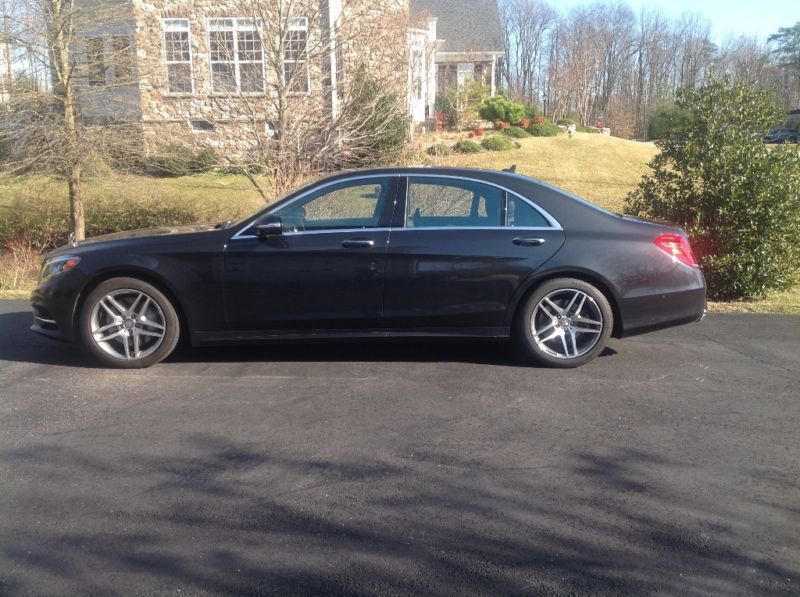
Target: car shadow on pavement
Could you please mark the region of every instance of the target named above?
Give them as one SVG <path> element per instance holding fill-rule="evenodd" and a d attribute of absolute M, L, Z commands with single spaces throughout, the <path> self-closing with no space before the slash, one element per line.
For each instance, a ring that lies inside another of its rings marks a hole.
<path fill-rule="evenodd" d="M 676 480 L 691 479 L 692 467 L 639 449 L 619 448 L 539 455 L 546 465 L 519 468 L 486 454 L 466 460 L 457 447 L 381 450 L 379 455 L 343 458 L 284 451 L 267 439 L 249 443 L 207 433 L 185 434 L 169 451 L 91 455 L 54 441 L 6 451 L 1 460 L 22 476 L 37 480 L 14 489 L 14 517 L 4 519 L 0 555 L 8 574 L 0 575 L 0 587 L 33 594 L 104 594 L 120 592 L 247 595 L 498 594 L 508 595 L 669 594 L 698 595 L 732 594 L 787 595 L 796 591 L 796 572 L 776 563 L 752 542 L 781 518 L 773 509 L 762 508 L 748 521 L 743 540 L 740 513 L 747 496 L 735 491 L 721 501 L 702 495 Z M 776 487 L 787 497 L 797 490 L 797 483 L 784 477 Z"/>
<path fill-rule="evenodd" d="M 435 340 L 423 342 L 410 340 L 395 341 L 377 340 L 359 342 L 291 343 L 266 345 L 198 348 L 182 343 L 165 364 L 192 363 L 310 362 L 458 362 L 476 364 L 528 367 L 535 366 L 523 357 L 511 342 L 495 341 Z M 50 365 L 91 368 L 102 368 L 79 345 L 50 340 L 30 331 L 31 319 L 30 311 L 0 314 L 0 360 Z M 618 354 L 614 349 L 607 347 L 600 356 L 605 357 Z"/>
<path fill-rule="evenodd" d="M 99 364 L 95 363 L 78 345 L 62 342 L 43 337 L 31 331 L 32 316 L 30 311 L 24 311 L 0 314 L 0 361 L 19 362 L 35 364 L 90 368 L 100 368 Z"/>

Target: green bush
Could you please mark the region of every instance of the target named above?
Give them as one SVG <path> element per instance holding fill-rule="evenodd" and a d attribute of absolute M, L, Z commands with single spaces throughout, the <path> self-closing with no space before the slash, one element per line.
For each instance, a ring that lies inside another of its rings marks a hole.
<path fill-rule="evenodd" d="M 48 195 L 44 194 L 36 197 L 17 198 L 6 205 L 0 212 L 0 245 L 21 241 L 36 251 L 42 253 L 67 243 L 71 228 L 68 203 L 54 200 Z M 198 215 L 188 207 L 171 205 L 155 200 L 129 199 L 124 196 L 117 199 L 104 201 L 91 201 L 86 203 L 86 236 L 91 237 L 120 231 L 197 223 Z"/>
<path fill-rule="evenodd" d="M 186 145 L 175 143 L 160 145 L 158 150 L 148 158 L 147 163 L 150 169 L 160 176 L 172 176 L 177 177 L 208 172 L 217 166 L 220 161 L 215 151 L 208 147 L 200 148 L 196 150 Z"/>
<path fill-rule="evenodd" d="M 442 157 L 440 156 L 448 156 L 452 154 L 453 150 L 450 145 L 445 144 L 441 143 L 432 146 L 427 149 L 427 155 Z"/>
<path fill-rule="evenodd" d="M 476 81 L 468 81 L 457 87 L 449 87 L 437 93 L 435 108 L 437 115 L 444 115 L 444 125 L 451 130 L 464 126 L 467 122 L 475 120 L 478 116 L 477 111 L 482 102 L 489 94 L 490 88 Z"/>
<path fill-rule="evenodd" d="M 525 117 L 528 119 L 532 119 L 537 117 L 542 116 L 542 112 L 539 106 L 535 104 L 531 103 L 527 103 L 525 106 Z"/>
<path fill-rule="evenodd" d="M 692 116 L 690 111 L 675 104 L 669 104 L 656 109 L 652 115 L 648 127 L 648 138 L 652 140 L 657 140 L 665 138 L 672 134 L 680 134 L 689 126 Z"/>
<path fill-rule="evenodd" d="M 463 140 L 458 142 L 454 145 L 453 150 L 458 153 L 467 154 L 477 153 L 481 152 L 481 146 L 477 143 L 473 141 L 469 140 Z"/>
<path fill-rule="evenodd" d="M 762 297 L 769 291 L 789 288 L 795 283 L 800 261 L 800 153 L 793 146 L 770 149 L 756 133 L 765 130 L 782 116 L 775 94 L 741 82 L 732 84 L 728 78 L 714 78 L 700 88 L 678 92 L 677 107 L 689 113 L 684 126 L 656 143 L 661 151 L 651 162 L 652 173 L 645 176 L 637 189 L 626 199 L 626 211 L 636 216 L 667 221 L 683 228 L 689 235 L 708 283 L 710 298 L 731 299 Z"/>
<path fill-rule="evenodd" d="M 513 126 L 502 131 L 503 134 L 516 139 L 527 138 L 532 135 L 524 129 L 519 127 Z"/>
<path fill-rule="evenodd" d="M 199 173 L 208 172 L 216 168 L 220 163 L 220 158 L 214 149 L 209 147 L 204 147 L 199 149 L 195 152 L 194 159 L 192 166 L 195 172 Z"/>
<path fill-rule="evenodd" d="M 537 137 L 550 137 L 558 135 L 563 132 L 559 127 L 559 126 L 549 121 L 538 124 L 532 124 L 526 131 L 531 135 Z"/>
<path fill-rule="evenodd" d="M 485 98 L 478 108 L 478 113 L 482 119 L 493 122 L 501 121 L 516 125 L 525 117 L 525 107 L 521 104 L 516 103 L 509 100 L 501 95 Z"/>
<path fill-rule="evenodd" d="M 488 151 L 508 151 L 515 148 L 514 142 L 508 137 L 502 134 L 497 134 L 488 137 L 482 141 L 481 146 Z"/>
<path fill-rule="evenodd" d="M 357 70 L 349 90 L 351 97 L 349 108 L 350 117 L 345 120 L 356 129 L 351 136 L 346 130 L 342 136 L 346 139 L 354 139 L 347 142 L 343 153 L 347 156 L 340 165 L 344 167 L 364 167 L 392 163 L 405 147 L 408 138 L 409 126 L 409 118 L 405 108 L 405 98 L 384 86 L 370 74 L 368 70 L 362 67 Z"/>

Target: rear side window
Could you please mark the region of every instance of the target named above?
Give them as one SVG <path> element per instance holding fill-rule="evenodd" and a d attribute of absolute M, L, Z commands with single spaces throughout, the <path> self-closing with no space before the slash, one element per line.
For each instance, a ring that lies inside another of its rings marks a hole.
<path fill-rule="evenodd" d="M 507 217 L 507 222 L 509 227 L 522 228 L 548 228 L 552 226 L 541 213 L 529 204 L 520 198 L 509 194 L 508 200 Z"/>
<path fill-rule="evenodd" d="M 410 228 L 453 227 L 502 227 L 503 190 L 474 181 L 420 177 L 411 177 L 409 181 L 406 226 Z"/>

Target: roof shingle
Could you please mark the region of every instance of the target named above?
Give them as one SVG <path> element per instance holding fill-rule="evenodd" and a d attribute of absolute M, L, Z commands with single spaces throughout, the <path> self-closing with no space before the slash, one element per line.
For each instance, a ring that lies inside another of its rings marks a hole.
<path fill-rule="evenodd" d="M 411 16 L 417 22 L 429 17 L 437 17 L 437 37 L 444 42 L 439 52 L 503 52 L 503 41 L 497 0 L 411 0 Z"/>

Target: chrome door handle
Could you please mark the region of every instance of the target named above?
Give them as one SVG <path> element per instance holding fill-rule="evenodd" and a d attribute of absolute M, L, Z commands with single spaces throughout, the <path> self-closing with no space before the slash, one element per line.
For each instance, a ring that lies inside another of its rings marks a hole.
<path fill-rule="evenodd" d="M 516 245 L 530 247 L 540 246 L 546 243 L 545 239 L 540 238 L 526 237 L 516 237 L 512 242 Z"/>
<path fill-rule="evenodd" d="M 375 243 L 373 240 L 355 239 L 347 240 L 342 242 L 342 248 L 370 248 L 374 247 Z"/>

